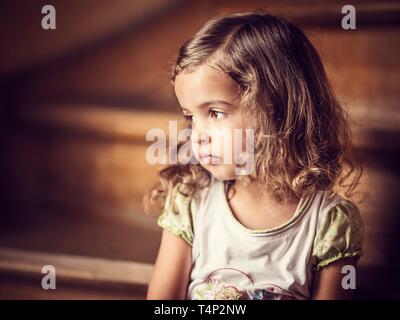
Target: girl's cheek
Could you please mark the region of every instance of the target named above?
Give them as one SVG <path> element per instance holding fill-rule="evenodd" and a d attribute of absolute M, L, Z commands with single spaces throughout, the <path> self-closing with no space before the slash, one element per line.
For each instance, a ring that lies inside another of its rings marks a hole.
<path fill-rule="evenodd" d="M 191 137 L 190 141 L 192 152 L 196 159 L 200 158 L 198 157 L 199 153 L 199 148 L 197 143 L 194 143 L 194 141 Z"/>
<path fill-rule="evenodd" d="M 223 129 L 225 130 L 219 132 L 219 134 L 215 135 L 214 139 L 213 148 L 216 152 L 218 152 L 221 157 L 226 159 L 230 163 L 228 155 L 231 157 L 233 153 L 234 146 L 235 142 L 234 139 L 235 139 L 233 130 L 229 129 Z"/>

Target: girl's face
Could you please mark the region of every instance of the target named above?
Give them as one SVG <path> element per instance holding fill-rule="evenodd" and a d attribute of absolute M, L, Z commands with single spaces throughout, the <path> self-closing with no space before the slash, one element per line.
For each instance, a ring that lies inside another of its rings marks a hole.
<path fill-rule="evenodd" d="M 194 155 L 201 165 L 219 180 L 231 180 L 236 178 L 236 169 L 235 162 L 239 153 L 245 151 L 246 141 L 246 121 L 238 105 L 239 97 L 237 84 L 226 74 L 207 65 L 202 65 L 188 73 L 182 73 L 175 77 L 175 92 L 185 117 L 192 124 L 191 139 L 191 147 Z"/>

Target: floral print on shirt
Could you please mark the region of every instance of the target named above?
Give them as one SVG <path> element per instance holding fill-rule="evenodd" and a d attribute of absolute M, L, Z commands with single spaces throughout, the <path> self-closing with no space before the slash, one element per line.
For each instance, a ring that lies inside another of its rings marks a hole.
<path fill-rule="evenodd" d="M 192 293 L 191 299 L 196 300 L 281 300 L 294 299 L 294 296 L 284 289 L 272 284 L 266 284 L 261 288 L 250 288 L 254 285 L 253 281 L 249 275 L 237 269 L 231 268 L 221 268 L 211 272 L 206 279 L 195 287 Z M 220 271 L 235 270 L 249 279 L 250 287 L 245 289 L 232 284 L 221 281 L 211 276 Z"/>

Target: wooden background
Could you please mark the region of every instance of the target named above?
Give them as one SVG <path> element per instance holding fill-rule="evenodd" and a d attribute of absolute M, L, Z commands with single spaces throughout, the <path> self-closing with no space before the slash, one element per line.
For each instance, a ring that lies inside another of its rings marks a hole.
<path fill-rule="evenodd" d="M 57 30 L 45 31 L 40 28 L 41 8 L 46 1 L 3 1 L 0 13 L 0 34 L 2 41 L 0 57 L 0 141 L 1 147 L 0 170 L 1 211 L 0 236 L 0 298 L 83 298 L 143 298 L 159 244 L 160 232 L 153 217 L 145 216 L 141 205 L 142 195 L 151 184 L 161 166 L 150 166 L 145 159 L 147 143 L 144 136 L 149 128 L 168 128 L 168 120 L 181 118 L 177 102 L 168 78 L 168 70 L 181 43 L 190 36 L 208 19 L 217 14 L 263 8 L 296 22 L 304 29 L 320 53 L 339 99 L 352 115 L 358 151 L 364 161 L 365 171 L 360 189 L 366 198 L 359 206 L 366 225 L 365 253 L 357 276 L 358 298 L 400 298 L 400 261 L 398 248 L 400 220 L 399 130 L 400 6 L 399 1 L 353 1 L 357 14 L 357 30 L 341 29 L 341 8 L 347 2 L 335 1 L 214 1 L 178 1 L 168 0 L 134 1 L 122 0 L 52 1 L 57 11 Z M 56 291 L 41 290 L 41 266 L 52 263 L 58 271 Z"/>

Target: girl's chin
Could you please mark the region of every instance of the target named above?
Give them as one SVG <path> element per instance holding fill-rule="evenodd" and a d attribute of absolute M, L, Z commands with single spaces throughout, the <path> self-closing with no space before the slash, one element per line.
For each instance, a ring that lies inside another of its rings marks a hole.
<path fill-rule="evenodd" d="M 202 165 L 204 169 L 205 169 L 212 174 L 212 176 L 219 180 L 223 181 L 228 180 L 236 179 L 238 177 L 236 177 L 234 169 L 232 170 L 226 170 L 227 168 L 220 165 Z"/>

